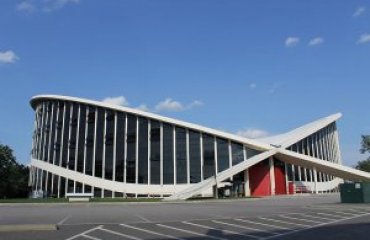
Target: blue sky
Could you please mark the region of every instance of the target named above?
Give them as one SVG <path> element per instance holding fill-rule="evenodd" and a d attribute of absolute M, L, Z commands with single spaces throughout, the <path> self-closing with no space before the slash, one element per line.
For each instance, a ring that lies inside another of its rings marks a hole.
<path fill-rule="evenodd" d="M 360 134 L 370 134 L 369 92 L 370 84 L 370 1 L 306 0 L 267 1 L 169 0 L 126 1 L 120 0 L 101 1 L 95 0 L 2 0 L 0 4 L 0 81 L 1 85 L 0 104 L 0 142 L 12 146 L 19 161 L 25 163 L 29 161 L 33 123 L 33 111 L 29 105 L 30 97 L 39 94 L 61 94 L 99 100 L 105 99 L 134 107 L 139 107 L 168 116 L 235 133 L 239 132 L 251 136 L 271 135 L 281 133 L 316 119 L 341 111 L 344 117 L 338 122 L 344 163 L 351 166 L 367 156 L 359 154 Z"/>

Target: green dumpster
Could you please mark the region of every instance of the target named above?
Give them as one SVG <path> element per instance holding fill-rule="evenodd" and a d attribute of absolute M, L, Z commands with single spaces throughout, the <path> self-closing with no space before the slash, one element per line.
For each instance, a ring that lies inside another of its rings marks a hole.
<path fill-rule="evenodd" d="M 354 183 L 344 183 L 339 185 L 341 200 L 342 203 L 370 203 L 370 183 L 368 182 L 358 182 Z"/>

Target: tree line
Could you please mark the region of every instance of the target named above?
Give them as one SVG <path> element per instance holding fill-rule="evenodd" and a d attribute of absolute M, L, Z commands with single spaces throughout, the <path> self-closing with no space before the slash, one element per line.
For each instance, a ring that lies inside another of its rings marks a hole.
<path fill-rule="evenodd" d="M 0 144 L 0 199 L 7 198 L 24 198 L 28 197 L 29 191 L 28 183 L 29 173 L 29 168 L 26 166 L 17 162 L 12 149 L 6 145 Z"/>

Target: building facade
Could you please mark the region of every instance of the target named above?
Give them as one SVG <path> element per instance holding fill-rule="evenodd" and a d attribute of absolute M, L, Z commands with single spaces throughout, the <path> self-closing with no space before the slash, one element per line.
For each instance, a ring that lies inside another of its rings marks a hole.
<path fill-rule="evenodd" d="M 35 111 L 35 117 L 30 174 L 30 184 L 35 195 L 47 197 L 65 197 L 67 193 L 92 193 L 94 197 L 167 197 L 175 199 L 183 199 L 194 196 L 207 196 L 220 194 L 230 196 L 262 196 L 274 194 L 291 194 L 301 192 L 325 192 L 335 190 L 341 180 L 334 175 L 342 177 L 343 171 L 339 173 L 327 170 L 326 165 L 341 166 L 341 159 L 336 122 L 340 114 L 321 119 L 285 134 L 269 138 L 254 140 L 185 122 L 134 109 L 79 98 L 50 95 L 32 97 L 31 105 Z"/>

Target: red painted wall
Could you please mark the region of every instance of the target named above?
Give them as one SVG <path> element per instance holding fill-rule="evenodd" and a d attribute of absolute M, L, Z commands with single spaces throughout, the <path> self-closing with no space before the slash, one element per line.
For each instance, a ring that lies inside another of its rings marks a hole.
<path fill-rule="evenodd" d="M 251 196 L 267 196 L 271 195 L 270 175 L 269 166 L 269 160 L 267 159 L 249 168 L 249 177 Z M 285 169 L 284 165 L 282 162 L 275 159 L 274 163 L 275 187 L 275 194 L 287 194 L 286 186 Z"/>
<path fill-rule="evenodd" d="M 286 186 L 285 169 L 284 163 L 275 159 L 274 164 L 275 185 L 275 194 L 278 195 L 287 194 Z"/>
<path fill-rule="evenodd" d="M 251 195 L 254 196 L 266 196 L 270 195 L 270 179 L 269 168 L 269 164 L 268 160 L 265 160 L 249 168 L 249 175 L 250 187 Z"/>

